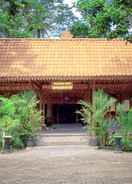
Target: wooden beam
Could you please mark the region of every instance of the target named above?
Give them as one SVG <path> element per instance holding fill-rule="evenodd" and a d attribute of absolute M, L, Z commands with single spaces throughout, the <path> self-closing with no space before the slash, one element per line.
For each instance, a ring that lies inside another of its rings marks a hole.
<path fill-rule="evenodd" d="M 0 82 L 0 91 L 20 91 L 27 90 L 31 90 L 32 88 L 30 84 L 31 83 L 8 83 L 2 84 L 4 83 L 1 84 Z"/>
<path fill-rule="evenodd" d="M 32 87 L 33 91 L 34 90 L 40 91 L 42 88 L 42 84 L 38 82 L 34 81 L 31 81 L 30 83 Z"/>

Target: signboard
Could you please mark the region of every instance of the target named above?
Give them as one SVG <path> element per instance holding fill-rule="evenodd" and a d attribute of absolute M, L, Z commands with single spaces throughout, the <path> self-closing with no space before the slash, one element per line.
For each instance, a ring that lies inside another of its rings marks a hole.
<path fill-rule="evenodd" d="M 71 82 L 54 82 L 51 84 L 51 88 L 54 90 L 72 90 L 73 88 L 73 83 Z"/>

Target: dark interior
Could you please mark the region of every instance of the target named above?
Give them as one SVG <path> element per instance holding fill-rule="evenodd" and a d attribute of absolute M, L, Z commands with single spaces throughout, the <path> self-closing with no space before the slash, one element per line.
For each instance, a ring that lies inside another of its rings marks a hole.
<path fill-rule="evenodd" d="M 80 105 L 78 104 L 54 104 L 53 107 L 53 115 L 55 119 L 55 123 L 66 124 L 76 123 L 80 121 L 79 119 L 80 119 L 78 114 L 75 112 L 80 109 Z"/>

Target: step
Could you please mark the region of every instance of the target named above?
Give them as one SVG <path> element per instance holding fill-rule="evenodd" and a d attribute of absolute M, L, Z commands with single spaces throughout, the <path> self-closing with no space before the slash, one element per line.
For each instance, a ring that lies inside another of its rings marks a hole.
<path fill-rule="evenodd" d="M 82 144 L 80 145 L 84 144 L 88 144 L 89 140 L 89 136 L 85 133 L 52 133 L 54 134 L 48 133 L 41 133 L 38 138 L 38 144 L 39 146 L 50 145 L 73 145 L 73 144 L 77 145 L 80 144 L 78 145 Z"/>

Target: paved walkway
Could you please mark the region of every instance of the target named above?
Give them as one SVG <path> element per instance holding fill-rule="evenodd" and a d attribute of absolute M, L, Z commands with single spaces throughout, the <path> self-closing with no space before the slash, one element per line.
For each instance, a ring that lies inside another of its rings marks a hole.
<path fill-rule="evenodd" d="M 95 148 L 84 145 L 72 145 L 66 146 L 50 146 L 30 148 L 23 151 L 18 152 L 9 154 L 0 154 L 0 184 L 132 184 L 132 153 L 117 153 L 110 151 L 99 150 Z"/>

